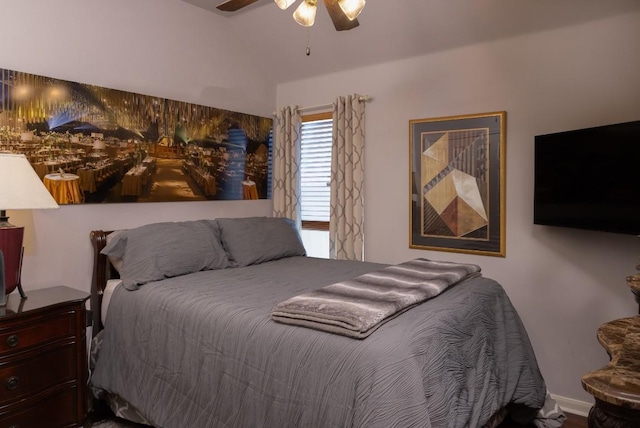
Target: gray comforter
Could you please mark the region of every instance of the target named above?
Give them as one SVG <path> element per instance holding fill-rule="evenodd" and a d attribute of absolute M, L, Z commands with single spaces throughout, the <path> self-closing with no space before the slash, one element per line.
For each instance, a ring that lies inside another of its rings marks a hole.
<path fill-rule="evenodd" d="M 530 408 L 543 407 L 546 390 L 528 338 L 520 320 L 503 289 L 494 281 L 480 276 L 455 285 L 436 297 L 387 322 L 363 342 L 338 335 L 276 323 L 269 316 L 274 305 L 292 296 L 381 268 L 379 264 L 294 257 L 247 267 L 200 272 L 148 284 L 133 292 L 119 287 L 111 298 L 102 348 L 91 378 L 92 385 L 117 394 L 135 406 L 158 428 L 256 427 L 381 427 L 480 427 L 497 411 L 512 402 Z"/>

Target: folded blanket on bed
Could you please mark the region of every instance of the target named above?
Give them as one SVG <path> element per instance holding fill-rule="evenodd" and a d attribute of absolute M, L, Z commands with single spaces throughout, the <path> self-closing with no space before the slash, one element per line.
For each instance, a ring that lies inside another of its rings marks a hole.
<path fill-rule="evenodd" d="M 437 261 L 419 258 L 362 275 L 350 280 L 343 281 L 285 300 L 274 307 L 271 313 L 272 320 L 282 323 L 307 327 L 359 339 L 366 338 L 382 324 L 410 308 L 438 295 L 449 287 L 463 280 L 480 275 L 480 267 L 476 265 Z"/>

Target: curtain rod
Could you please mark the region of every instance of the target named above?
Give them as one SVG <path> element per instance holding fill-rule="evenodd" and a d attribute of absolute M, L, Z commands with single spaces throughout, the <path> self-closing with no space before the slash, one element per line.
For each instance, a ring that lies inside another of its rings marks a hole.
<path fill-rule="evenodd" d="M 298 108 L 298 112 L 310 111 L 314 110 L 325 109 L 333 106 L 333 103 L 327 103 L 327 104 L 305 107 Z M 372 100 L 372 97 L 368 95 L 362 95 L 364 96 L 359 96 L 358 101 L 363 102 L 368 102 Z"/>
<path fill-rule="evenodd" d="M 299 112 L 302 112 L 318 110 L 331 108 L 334 105 L 331 103 L 326 103 L 328 104 L 323 104 L 319 105 L 304 107 L 300 107 L 296 110 Z"/>
<path fill-rule="evenodd" d="M 324 104 L 306 107 L 298 107 L 297 111 L 302 113 L 302 112 L 318 110 L 331 108 L 333 105 L 333 103 L 326 103 L 328 104 Z M 358 101 L 367 103 L 373 99 L 371 96 L 367 95 L 362 95 L 364 96 L 359 96 Z M 278 113 L 274 110 L 273 114 L 274 116 Z"/>

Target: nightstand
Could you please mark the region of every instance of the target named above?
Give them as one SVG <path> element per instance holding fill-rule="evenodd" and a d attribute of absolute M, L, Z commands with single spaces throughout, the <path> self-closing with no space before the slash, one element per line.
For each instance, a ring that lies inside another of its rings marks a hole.
<path fill-rule="evenodd" d="M 21 300 L 17 292 L 9 295 L 6 307 L 0 307 L 0 428 L 59 428 L 82 427 L 86 415 L 87 399 L 86 310 L 85 303 L 90 294 L 71 288 L 59 286 L 27 292 L 27 300 Z"/>

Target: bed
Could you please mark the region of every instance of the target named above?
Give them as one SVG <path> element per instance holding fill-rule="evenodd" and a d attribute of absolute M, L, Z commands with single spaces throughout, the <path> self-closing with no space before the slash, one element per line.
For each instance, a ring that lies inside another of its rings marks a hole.
<path fill-rule="evenodd" d="M 544 427 L 562 426 L 562 411 L 548 412 L 555 404 L 548 394 L 524 326 L 500 284 L 479 274 L 450 286 L 440 294 L 387 319 L 364 339 L 273 321 L 272 308 L 288 299 L 389 267 L 381 264 L 307 257 L 292 221 L 285 219 L 254 217 L 158 223 L 124 231 L 93 231 L 94 263 L 91 306 L 94 325 L 90 385 L 97 399 L 105 400 L 118 416 L 159 428 L 268 427 L 494 427 L 509 413 L 511 419 Z"/>

